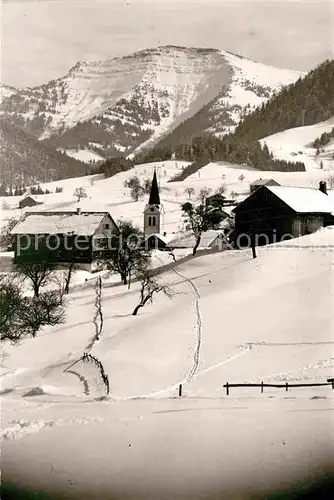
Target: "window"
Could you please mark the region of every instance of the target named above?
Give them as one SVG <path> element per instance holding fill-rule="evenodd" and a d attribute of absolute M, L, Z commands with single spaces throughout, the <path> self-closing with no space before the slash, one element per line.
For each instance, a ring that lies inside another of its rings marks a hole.
<path fill-rule="evenodd" d="M 151 226 L 152 224 L 152 217 L 148 217 L 148 225 Z"/>
<path fill-rule="evenodd" d="M 152 217 L 153 221 L 152 225 L 155 226 L 156 224 L 156 217 L 154 216 Z"/>
<path fill-rule="evenodd" d="M 110 224 L 108 223 L 107 222 L 104 226 L 105 230 L 111 229 L 110 228 Z"/>

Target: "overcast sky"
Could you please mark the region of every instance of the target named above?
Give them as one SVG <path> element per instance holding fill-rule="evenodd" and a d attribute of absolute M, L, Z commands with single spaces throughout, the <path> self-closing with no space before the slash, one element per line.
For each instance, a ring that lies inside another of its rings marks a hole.
<path fill-rule="evenodd" d="M 145 0 L 3 0 L 1 4 L 1 82 L 15 86 L 38 85 L 63 75 L 79 60 L 101 59 L 124 55 L 141 49 L 168 44 L 218 48 L 228 50 L 268 64 L 300 70 L 309 70 L 324 59 L 333 57 L 334 25 L 334 2 L 330 0 L 268 0 L 264 1 L 246 0 L 242 1 L 206 0 Z"/>

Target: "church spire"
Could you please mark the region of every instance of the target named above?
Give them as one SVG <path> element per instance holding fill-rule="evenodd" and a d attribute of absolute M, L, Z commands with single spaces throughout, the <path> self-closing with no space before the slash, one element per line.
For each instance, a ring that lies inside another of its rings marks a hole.
<path fill-rule="evenodd" d="M 160 200 L 159 191 L 156 173 L 156 170 L 154 170 L 154 172 L 151 189 L 149 201 L 149 205 L 160 205 Z"/>

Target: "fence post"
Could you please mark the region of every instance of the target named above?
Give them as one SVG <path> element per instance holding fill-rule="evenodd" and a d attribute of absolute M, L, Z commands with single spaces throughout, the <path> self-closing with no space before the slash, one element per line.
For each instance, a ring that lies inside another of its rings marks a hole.
<path fill-rule="evenodd" d="M 182 395 L 182 384 L 180 384 L 179 387 L 179 397 L 183 396 Z"/>
<path fill-rule="evenodd" d="M 288 382 L 286 382 L 286 391 L 288 391 Z"/>
<path fill-rule="evenodd" d="M 229 384 L 227 381 L 226 386 L 226 395 L 229 395 Z"/>
<path fill-rule="evenodd" d="M 261 392 L 262 394 L 264 389 L 263 386 L 263 381 L 261 381 Z"/>

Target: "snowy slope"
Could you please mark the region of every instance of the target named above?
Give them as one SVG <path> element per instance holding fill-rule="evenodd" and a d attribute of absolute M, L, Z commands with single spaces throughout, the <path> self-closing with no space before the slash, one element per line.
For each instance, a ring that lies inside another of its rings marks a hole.
<path fill-rule="evenodd" d="M 72 150 L 66 149 L 68 150 L 63 151 L 69 156 L 79 160 L 85 163 L 94 163 L 104 161 L 104 158 L 102 157 L 98 154 L 93 151 L 88 149 L 80 150 Z"/>
<path fill-rule="evenodd" d="M 232 132 L 242 117 L 242 113 L 251 111 L 263 103 L 276 92 L 280 90 L 282 86 L 294 83 L 303 73 L 291 70 L 277 68 L 247 59 L 226 51 L 220 51 L 228 63 L 233 69 L 232 81 L 228 89 L 215 102 L 212 107 L 215 112 L 223 111 L 227 111 L 232 124 L 228 127 L 219 128 L 215 125 L 209 130 L 214 133 L 224 133 L 227 129 Z"/>
<path fill-rule="evenodd" d="M 330 412 L 333 408 L 333 392 L 330 387 L 281 389 L 234 389 L 226 397 L 223 383 L 230 382 L 322 382 L 333 375 L 333 298 L 334 230 L 329 228 L 313 235 L 312 248 L 301 243 L 299 248 L 273 246 L 259 249 L 257 261 L 252 260 L 250 251 L 228 252 L 192 259 L 164 273 L 162 278 L 178 293 L 171 300 L 158 296 L 154 304 L 146 307 L 134 318 L 131 313 L 138 300 L 138 284 L 133 284 L 131 290 L 110 287 L 104 282 L 102 297 L 104 324 L 101 339 L 91 347 L 91 353 L 102 361 L 109 376 L 111 395 L 100 401 L 96 399 L 104 396 L 105 390 L 94 365 L 78 361 L 94 335 L 95 290 L 93 282 L 73 292 L 68 300 L 68 318 L 65 325 L 46 329 L 34 339 L 28 339 L 15 347 L 5 346 L 2 360 L 3 454 L 3 479 L 46 492 L 54 489 L 83 498 L 102 498 L 106 492 L 120 498 L 199 498 L 232 490 L 242 498 L 247 490 L 264 492 L 293 484 L 325 469 L 333 458 L 331 437 L 334 430 Z M 35 387 L 40 389 L 41 396 L 22 397 Z M 183 397 L 176 400 L 179 383 L 183 383 Z M 329 243 L 327 248 L 317 246 L 320 241 Z"/>
<path fill-rule="evenodd" d="M 169 233 L 178 232 L 184 228 L 181 210 L 181 204 L 190 199 L 185 188 L 193 188 L 196 193 L 192 196 L 193 200 L 205 186 L 210 188 L 213 192 L 221 186 L 225 186 L 225 196 L 230 197 L 234 192 L 237 202 L 248 196 L 250 183 L 259 178 L 273 178 L 283 186 L 294 186 L 318 188 L 320 181 L 326 180 L 330 189 L 330 179 L 333 174 L 331 170 L 316 168 L 303 172 L 266 172 L 224 162 L 209 163 L 199 171 L 180 182 L 167 182 L 180 172 L 183 166 L 187 166 L 189 162 L 171 161 L 166 161 L 139 165 L 128 171 L 120 173 L 110 178 L 105 179 L 103 175 L 97 175 L 68 179 L 42 184 L 42 188 L 52 190 L 52 194 L 39 196 L 38 200 L 44 203 L 37 207 L 38 211 L 51 210 L 75 210 L 79 206 L 84 210 L 109 211 L 115 220 L 119 219 L 132 220 L 134 224 L 142 228 L 143 220 L 143 212 L 147 200 L 147 196 L 135 202 L 131 199 L 129 189 L 124 187 L 124 181 L 136 174 L 143 183 L 146 178 L 151 179 L 156 167 L 157 171 L 164 211 L 162 231 Z M 16 197 L 0 198 L 0 227 L 4 220 L 14 216 L 19 217 L 24 211 L 17 209 L 20 198 Z M 79 205 L 73 194 L 77 187 L 83 187 L 87 193 L 87 198 L 81 200 Z M 57 187 L 63 187 L 63 193 L 54 193 Z"/>
<path fill-rule="evenodd" d="M 324 151 L 320 153 L 317 157 L 316 153 L 316 149 L 312 147 L 312 143 L 325 132 L 330 132 L 334 125 L 334 117 L 326 121 L 308 126 L 292 128 L 272 135 L 265 138 L 260 141 L 262 145 L 266 143 L 269 149 L 274 155 L 275 158 L 282 159 L 288 161 L 301 161 L 305 163 L 306 170 L 319 169 L 322 160 L 324 170 L 334 170 L 334 144 L 330 143 L 323 147 Z"/>

